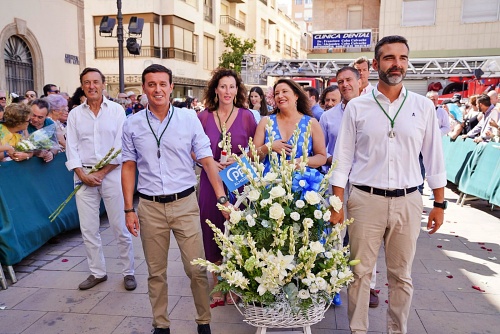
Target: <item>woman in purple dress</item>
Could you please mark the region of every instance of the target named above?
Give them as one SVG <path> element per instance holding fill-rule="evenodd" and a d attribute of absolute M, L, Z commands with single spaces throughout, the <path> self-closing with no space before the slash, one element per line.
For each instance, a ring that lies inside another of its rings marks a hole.
<path fill-rule="evenodd" d="M 223 127 L 231 134 L 232 154 L 242 155 L 239 146 L 244 148 L 248 146 L 249 138 L 254 136 L 257 125 L 252 113 L 244 107 L 246 99 L 246 89 L 239 75 L 233 70 L 219 68 L 214 71 L 204 95 L 206 109 L 198 115 L 206 134 L 210 139 L 213 156 L 218 165 L 220 171 L 235 162 L 234 158 L 222 156 L 223 152 L 221 146 Z M 218 202 L 222 204 L 227 198 L 217 198 L 206 174 L 203 170 L 200 176 L 200 191 L 199 196 L 200 216 L 203 233 L 203 237 L 206 259 L 215 263 L 222 263 L 221 251 L 213 239 L 214 233 L 206 222 L 207 218 L 223 232 L 225 219 L 217 207 Z M 221 306 L 225 304 L 225 296 L 220 292 L 212 293 L 211 307 Z M 217 275 L 214 274 L 214 283 L 217 284 Z M 228 305 L 232 301 L 228 299 Z"/>

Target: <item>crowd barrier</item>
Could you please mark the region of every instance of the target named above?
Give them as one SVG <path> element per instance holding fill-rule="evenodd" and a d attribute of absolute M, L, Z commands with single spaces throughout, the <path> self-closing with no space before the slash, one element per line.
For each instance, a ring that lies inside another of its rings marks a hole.
<path fill-rule="evenodd" d="M 480 198 L 489 201 L 490 205 L 500 206 L 500 144 L 493 142 L 476 144 L 470 139 L 463 140 L 459 138 L 453 141 L 446 135 L 443 139 L 443 148 L 446 167 L 447 179 L 458 186 L 459 191 L 463 193 L 461 196 L 462 205 L 464 196 L 468 195 Z"/>

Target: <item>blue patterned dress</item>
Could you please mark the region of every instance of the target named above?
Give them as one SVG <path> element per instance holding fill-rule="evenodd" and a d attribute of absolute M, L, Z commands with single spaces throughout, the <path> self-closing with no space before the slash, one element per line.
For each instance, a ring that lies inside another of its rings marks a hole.
<path fill-rule="evenodd" d="M 307 126 L 311 118 L 311 117 L 304 114 L 299 123 L 300 134 L 298 139 L 296 155 L 295 157 L 298 158 L 302 157 L 302 147 L 304 143 Z M 276 114 L 273 114 L 268 117 L 273 121 L 273 126 L 274 140 L 287 140 L 286 143 L 292 145 L 293 135 L 287 139 L 282 138 L 279 129 Z M 308 144 L 308 156 L 313 156 L 313 148 L 312 135 Z M 266 157 L 263 162 L 265 166 L 265 173 L 269 172 L 270 165 L 269 158 L 266 154 Z M 269 138 L 266 130 L 264 141 L 265 144 L 269 142 Z M 291 156 L 287 156 L 287 160 L 289 160 Z"/>

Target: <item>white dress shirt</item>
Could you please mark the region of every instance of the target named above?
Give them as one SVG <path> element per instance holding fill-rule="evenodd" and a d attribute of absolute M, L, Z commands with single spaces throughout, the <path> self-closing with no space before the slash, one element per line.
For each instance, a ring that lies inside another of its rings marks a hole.
<path fill-rule="evenodd" d="M 360 92 L 360 96 L 363 95 L 364 95 L 371 92 L 374 88 L 374 87 L 371 83 L 367 83 L 369 84 Z"/>
<path fill-rule="evenodd" d="M 371 93 L 363 95 L 350 101 L 345 110 L 333 158 L 338 164 L 330 180 L 332 185 L 344 188 L 348 180 L 355 185 L 362 185 L 384 189 L 399 189 L 415 187 L 423 183 L 419 162 L 419 155 L 421 151 L 429 185 L 432 189 L 444 187 L 447 181 L 443 155 L 442 141 L 434 106 L 430 100 L 413 92 L 409 92 L 403 87 L 398 98 L 392 102 L 375 88 L 373 93 L 387 113 L 393 118 L 406 96 L 405 104 L 396 118 L 394 127 L 395 137 L 391 139 L 388 134 L 391 129 L 390 121 L 378 105 Z"/>
<path fill-rule="evenodd" d="M 122 144 L 121 140 L 123 124 L 126 118 L 125 112 L 122 106 L 103 97 L 103 101 L 96 117 L 86 102 L 71 110 L 68 117 L 67 124 L 67 133 L 66 152 L 67 158 L 66 167 L 70 170 L 87 165 L 95 165 L 107 154 L 112 146 L 116 150 L 122 149 Z M 109 163 L 112 164 L 121 164 L 121 153 Z"/>

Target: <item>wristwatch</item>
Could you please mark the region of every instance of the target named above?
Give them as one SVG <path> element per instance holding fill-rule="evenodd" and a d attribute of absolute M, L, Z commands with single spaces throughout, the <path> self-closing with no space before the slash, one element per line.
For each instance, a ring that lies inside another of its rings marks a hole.
<path fill-rule="evenodd" d="M 224 205 L 227 201 L 228 203 L 228 198 L 226 196 L 222 196 L 218 198 L 217 201 L 219 204 Z"/>
<path fill-rule="evenodd" d="M 133 207 L 130 209 L 125 209 L 124 212 L 126 213 L 135 212 L 135 210 Z"/>
<path fill-rule="evenodd" d="M 448 204 L 448 200 L 447 202 L 446 200 L 441 203 L 434 201 L 434 202 L 433 206 L 437 208 L 447 209 Z"/>

